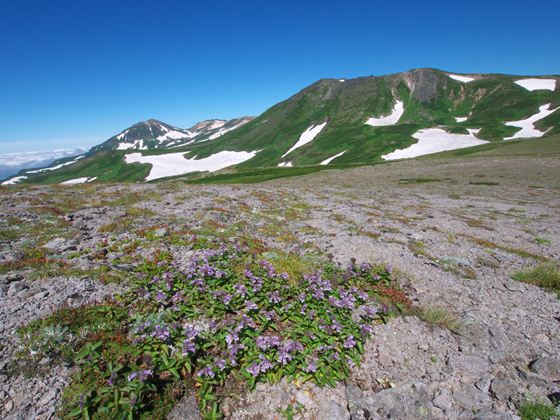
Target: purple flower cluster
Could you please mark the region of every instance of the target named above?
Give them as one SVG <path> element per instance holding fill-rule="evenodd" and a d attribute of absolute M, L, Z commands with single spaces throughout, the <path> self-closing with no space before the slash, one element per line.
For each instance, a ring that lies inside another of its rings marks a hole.
<path fill-rule="evenodd" d="M 288 341 L 284 341 L 278 349 L 278 361 L 284 365 L 293 359 L 292 353 L 299 351 L 303 351 L 303 346 L 300 342 L 291 340 L 286 340 Z"/>
<path fill-rule="evenodd" d="M 274 367 L 274 363 L 263 355 L 261 354 L 259 357 L 260 362 L 254 362 L 245 369 L 254 377 L 258 376 L 259 373 L 266 373 L 266 372 Z"/>
<path fill-rule="evenodd" d="M 244 275 L 246 278 L 250 280 L 252 289 L 253 292 L 257 292 L 261 290 L 263 286 L 263 281 L 261 277 L 254 275 L 248 268 L 244 270 Z"/>
<path fill-rule="evenodd" d="M 185 339 L 183 345 L 182 354 L 185 356 L 196 351 L 196 347 L 195 340 L 199 333 L 197 329 L 193 325 L 186 324 L 183 328 L 185 335 Z"/>
<path fill-rule="evenodd" d="M 277 347 L 280 345 L 280 341 L 279 337 L 275 336 L 259 336 L 256 340 L 256 344 L 258 348 L 262 350 L 266 350 L 272 347 Z"/>
<path fill-rule="evenodd" d="M 348 349 L 352 348 L 356 346 L 356 342 L 353 335 L 350 335 L 345 338 L 343 346 Z"/>
<path fill-rule="evenodd" d="M 215 373 L 212 368 L 213 367 L 207 366 L 198 371 L 197 376 L 202 377 L 206 377 L 213 378 L 215 377 Z"/>
<path fill-rule="evenodd" d="M 158 325 L 160 324 L 156 325 L 152 334 L 153 337 L 158 339 L 162 341 L 167 341 L 170 337 L 170 332 L 169 328 L 164 325 Z"/>
<path fill-rule="evenodd" d="M 128 381 L 131 381 L 137 379 L 141 381 L 142 382 L 146 381 L 149 377 L 153 375 L 153 371 L 149 369 L 145 369 L 147 370 L 144 370 L 133 372 L 128 375 Z"/>
<path fill-rule="evenodd" d="M 282 299 L 281 299 L 279 291 L 272 291 L 274 292 L 270 293 L 268 297 L 271 302 L 276 304 L 281 302 Z"/>

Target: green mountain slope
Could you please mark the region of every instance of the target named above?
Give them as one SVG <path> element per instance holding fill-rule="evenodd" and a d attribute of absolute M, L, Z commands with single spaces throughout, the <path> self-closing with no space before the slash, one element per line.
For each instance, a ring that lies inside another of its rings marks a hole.
<path fill-rule="evenodd" d="M 218 153 L 257 152 L 251 159 L 238 160 L 223 172 L 261 170 L 258 168 L 276 168 L 279 164 L 299 167 L 316 165 L 337 155 L 330 164 L 343 165 L 367 164 L 383 161 L 382 156 L 399 149 L 404 149 L 418 142 L 417 133 L 421 130 L 437 128 L 443 133 L 453 133 L 491 142 L 502 142 L 522 129 L 505 123 L 525 119 L 540 113 L 539 107 L 549 104 L 548 111 L 560 107 L 560 76 L 539 76 L 548 83 L 557 85 L 551 89 L 530 90 L 514 82 L 531 77 L 491 74 L 457 75 L 434 69 L 417 69 L 392 75 L 351 79 L 322 79 L 299 92 L 288 99 L 275 105 L 256 118 L 219 137 L 172 147 L 161 147 L 141 152 L 143 156 L 157 156 L 153 160 L 164 166 L 170 163 L 163 155 L 182 153 L 194 163 L 216 160 Z M 93 177 L 97 180 L 134 181 L 145 179 L 153 164 L 125 163 L 125 157 L 134 150 L 115 150 L 114 137 L 101 148 L 94 148 L 90 154 L 79 162 L 48 173 L 31 175 L 21 182 L 40 183 L 61 182 L 72 178 Z M 560 133 L 560 109 L 534 123 L 534 128 L 547 136 Z M 404 109 L 397 122 L 391 125 L 373 126 L 365 123 L 393 114 L 400 104 Z M 193 172 L 186 163 L 184 175 Z M 316 132 L 311 141 L 305 132 Z M 277 168 L 274 172 L 284 170 L 288 173 L 294 169 Z M 305 143 L 294 149 L 300 142 Z"/>

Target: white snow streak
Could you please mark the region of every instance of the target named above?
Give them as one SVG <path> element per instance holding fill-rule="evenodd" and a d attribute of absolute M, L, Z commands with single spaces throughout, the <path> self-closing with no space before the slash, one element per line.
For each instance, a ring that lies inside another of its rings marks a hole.
<path fill-rule="evenodd" d="M 53 167 L 44 168 L 36 170 L 28 171 L 25 172 L 28 174 L 32 174 L 39 173 L 47 171 L 53 171 L 72 164 L 76 162 L 84 157 L 84 155 L 80 156 L 79 156 L 72 160 L 55 166 Z"/>
<path fill-rule="evenodd" d="M 436 128 L 418 130 L 413 136 L 418 142 L 404 149 L 399 149 L 391 153 L 382 156 L 383 159 L 390 160 L 409 158 L 449 150 L 459 149 L 487 143 L 487 141 L 481 140 L 475 137 L 480 129 L 468 129 L 469 134 L 460 134 L 448 133 L 442 129 Z"/>
<path fill-rule="evenodd" d="M 469 118 L 467 117 L 455 117 L 456 122 L 459 122 L 460 123 L 465 121 Z"/>
<path fill-rule="evenodd" d="M 147 148 L 143 143 L 143 140 L 139 139 L 141 140 L 132 140 L 131 142 L 119 143 L 116 150 L 141 149 L 140 150 L 148 149 Z"/>
<path fill-rule="evenodd" d="M 448 74 L 449 77 L 455 80 L 465 83 L 471 82 L 471 81 L 475 80 L 474 78 L 466 76 L 462 76 L 453 74 Z"/>
<path fill-rule="evenodd" d="M 396 101 L 393 109 L 389 115 L 383 117 L 377 118 L 369 118 L 366 122 L 367 125 L 376 126 L 385 126 L 392 125 L 396 124 L 404 113 L 404 105 L 402 101 Z"/>
<path fill-rule="evenodd" d="M 328 165 L 330 162 L 346 153 L 347 150 L 344 151 L 333 156 L 324 160 L 319 164 L 321 165 Z"/>
<path fill-rule="evenodd" d="M 279 167 L 293 167 L 292 162 L 282 162 L 277 165 Z"/>
<path fill-rule="evenodd" d="M 185 152 L 174 153 L 159 155 L 150 155 L 144 156 L 140 153 L 134 153 L 125 155 L 125 163 L 139 163 L 152 165 L 149 175 L 146 177 L 146 181 L 167 177 L 181 175 L 192 172 L 201 172 L 206 171 L 213 172 L 229 166 L 238 164 L 250 159 L 256 155 L 259 151 L 246 152 L 222 151 L 208 157 L 196 160 L 196 156 L 189 159 L 184 157 Z"/>
<path fill-rule="evenodd" d="M 186 138 L 190 138 L 192 137 L 191 133 L 185 133 L 174 130 L 169 130 L 161 125 L 161 128 L 166 130 L 167 132 L 163 134 L 156 138 L 157 142 L 162 142 L 168 140 L 172 140 L 170 139 L 176 140 Z"/>
<path fill-rule="evenodd" d="M 18 176 L 16 177 L 15 177 L 1 183 L 3 184 L 0 185 L 13 185 L 23 180 L 29 178 L 26 176 Z"/>
<path fill-rule="evenodd" d="M 552 110 L 550 109 L 551 103 L 539 106 L 539 112 L 528 118 L 523 120 L 508 122 L 504 124 L 508 126 L 518 127 L 522 129 L 510 137 L 504 138 L 504 140 L 509 140 L 519 138 L 541 137 L 546 133 L 540 131 L 535 128 L 534 123 L 546 117 L 554 112 L 560 108 L 560 107 Z"/>
<path fill-rule="evenodd" d="M 324 122 L 314 126 L 313 125 L 303 132 L 299 138 L 295 145 L 294 145 L 285 153 L 280 157 L 284 157 L 290 153 L 294 150 L 305 145 L 310 142 L 323 130 L 327 123 L 328 122 Z"/>
<path fill-rule="evenodd" d="M 98 177 L 82 177 L 80 178 L 72 179 L 59 183 L 62 185 L 70 185 L 86 183 L 94 181 Z"/>
<path fill-rule="evenodd" d="M 208 138 L 208 140 L 212 140 L 220 137 L 228 132 L 232 131 L 246 124 L 250 121 L 250 119 L 246 119 L 241 121 L 237 124 L 232 127 L 226 128 L 222 128 Z"/>
<path fill-rule="evenodd" d="M 529 78 L 527 79 L 523 79 L 515 81 L 516 84 L 530 91 L 539 90 L 547 90 L 554 91 L 556 87 L 556 79 L 547 79 Z"/>

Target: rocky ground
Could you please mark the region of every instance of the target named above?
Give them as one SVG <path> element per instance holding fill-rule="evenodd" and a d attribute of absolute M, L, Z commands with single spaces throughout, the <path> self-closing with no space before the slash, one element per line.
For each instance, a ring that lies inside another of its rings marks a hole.
<path fill-rule="evenodd" d="M 510 278 L 520 270 L 560 256 L 560 160 L 518 157 L 510 160 L 493 159 L 405 162 L 341 171 L 330 171 L 254 185 L 216 186 L 191 186 L 178 181 L 149 185 L 90 185 L 71 187 L 33 187 L 1 190 L 0 365 L 0 418 L 52 418 L 55 414 L 65 385 L 74 367 L 60 364 L 40 375 L 12 368 L 19 348 L 16 329 L 51 312 L 62 305 L 76 306 L 105 299 L 126 288 L 122 280 L 133 263 L 164 248 L 180 261 L 186 254 L 171 238 L 194 229 L 219 236 L 251 235 L 274 247 L 315 249 L 345 263 L 354 256 L 358 261 L 389 264 L 398 272 L 402 287 L 412 300 L 417 311 L 376 327 L 365 349 L 362 365 L 355 367 L 349 379 L 335 388 L 319 388 L 309 383 L 258 384 L 256 390 L 229 397 L 221 404 L 226 417 L 234 419 L 281 418 L 280 410 L 288 405 L 295 407 L 295 419 L 451 418 L 506 419 L 518 418 L 518 407 L 526 401 L 543 401 L 560 390 L 560 302 L 556 294 Z M 192 397 L 184 399 L 174 411 L 174 419 L 196 417 L 196 403 Z M 454 321 L 440 325 L 427 315 L 437 309 Z"/>

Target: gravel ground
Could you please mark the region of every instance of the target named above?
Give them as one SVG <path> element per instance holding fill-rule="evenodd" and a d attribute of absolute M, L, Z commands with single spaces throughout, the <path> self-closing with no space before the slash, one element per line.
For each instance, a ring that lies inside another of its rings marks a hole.
<path fill-rule="evenodd" d="M 511 279 L 513 273 L 546 259 L 560 260 L 560 160 L 518 157 L 510 159 L 483 159 L 398 162 L 379 166 L 317 173 L 303 177 L 282 179 L 257 185 L 229 186 L 190 186 L 174 182 L 154 185 L 55 187 L 1 190 L 2 223 L 26 234 L 1 238 L 0 264 L 21 261 L 22 251 L 32 240 L 70 265 L 85 271 L 104 266 L 126 271 L 111 264 L 124 253 L 107 245 L 141 238 L 142 229 L 154 229 L 156 239 L 177 231 L 211 226 L 217 234 L 248 233 L 282 249 L 312 249 L 331 254 L 335 261 L 346 264 L 350 258 L 393 266 L 404 289 L 418 308 L 444 310 L 459 319 L 460 328 L 455 331 L 429 324 L 414 315 L 398 318 L 377 327 L 366 347 L 362 364 L 354 368 L 348 381 L 332 389 L 283 382 L 273 385 L 260 384 L 255 391 L 226 398 L 222 409 L 231 419 L 277 418 L 288 403 L 298 407 L 296 418 L 314 419 L 435 418 L 517 418 L 517 406 L 527 399 L 543 399 L 560 389 L 560 305 L 557 295 Z M 0 383 L 0 418 L 52 418 L 72 368 L 57 365 L 47 376 L 29 378 L 8 369 L 17 347 L 15 328 L 43 316 L 62 305 L 78 305 L 107 298 L 125 286 L 106 285 L 90 277 L 53 276 L 19 265 L 0 279 Z M 128 252 L 135 256 L 148 256 L 162 244 L 143 242 Z M 179 246 L 165 245 L 179 262 L 189 257 Z"/>

